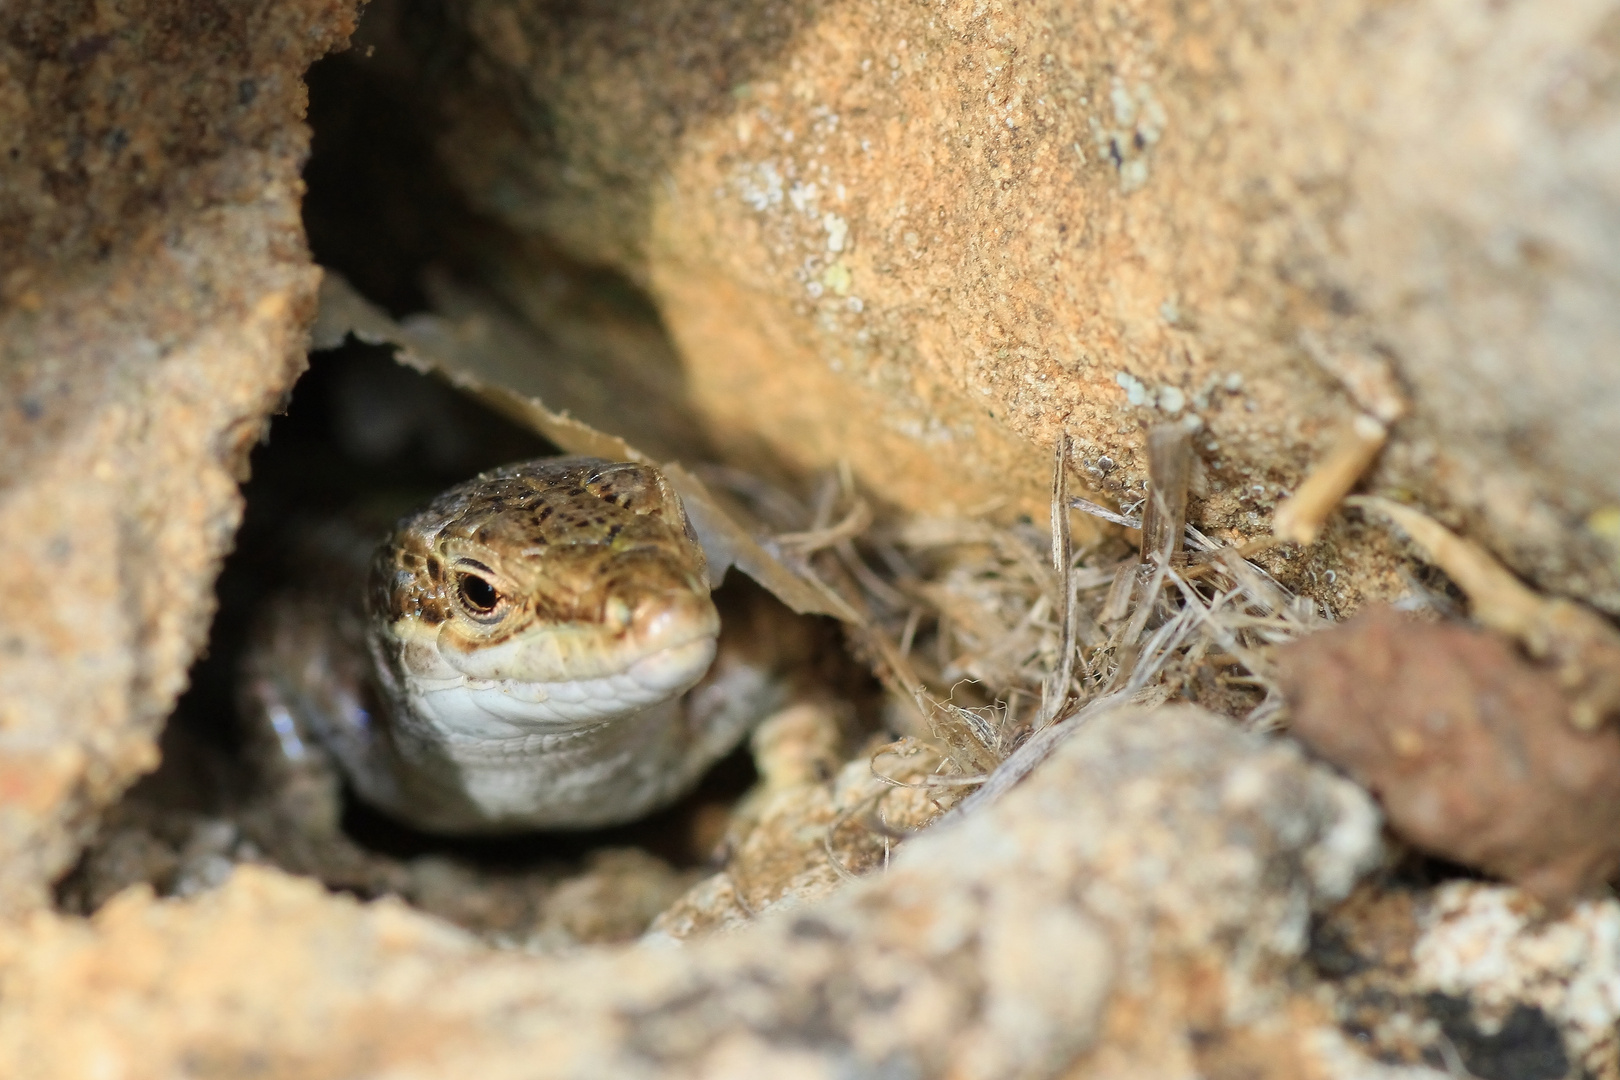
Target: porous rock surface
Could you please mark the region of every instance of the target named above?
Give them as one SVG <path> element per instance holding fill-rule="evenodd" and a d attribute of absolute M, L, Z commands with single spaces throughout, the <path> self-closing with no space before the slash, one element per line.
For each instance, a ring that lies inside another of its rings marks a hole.
<path fill-rule="evenodd" d="M 0 911 L 42 903 L 49 882 L 69 866 L 96 813 L 156 762 L 155 738 L 205 637 L 217 571 L 240 516 L 239 480 L 268 415 L 304 366 L 304 336 L 320 274 L 309 262 L 299 218 L 305 67 L 348 35 L 357 14 L 352 0 L 201 5 L 175 0 L 121 4 L 9 4 L 0 23 L 0 478 L 0 778 Z"/>
<path fill-rule="evenodd" d="M 811 467 L 847 458 L 870 489 L 912 507 L 977 506 L 1045 477 L 1036 454 L 1069 433 L 1075 469 L 1123 501 L 1139 498 L 1146 468 L 1141 421 L 1191 410 L 1207 422 L 1193 521 L 1253 534 L 1354 408 L 1390 419 L 1411 399 L 1377 482 L 1415 494 L 1544 585 L 1620 613 L 1620 375 L 1609 359 L 1619 349 L 1620 167 L 1612 150 L 1620 114 L 1620 6 L 1614 0 L 1182 3 L 1177 0 L 957 0 L 935 5 L 862 0 L 551 4 L 542 0 L 472 0 L 448 6 L 423 69 L 451 73 L 435 87 L 441 156 L 476 207 L 515 231 L 624 270 L 651 291 L 681 349 L 688 395 L 724 450 Z M 1326 597 L 1355 605 L 1373 551 L 1341 526 L 1310 564 Z M 534 311 L 528 287 L 503 274 L 511 298 Z"/>
<path fill-rule="evenodd" d="M 67 1075 L 269 1077 L 480 1075 L 488 1077 L 863 1076 L 929 1077 L 1190 1076 L 1242 1061 L 1254 1076 L 1331 1075 L 1340 1045 L 1320 1009 L 1293 992 L 1289 973 L 1305 950 L 1310 913 L 1343 896 L 1378 853 L 1378 817 L 1366 795 L 1282 744 L 1237 732 L 1223 719 L 1190 707 L 1106 713 L 1080 730 L 1023 784 L 982 812 L 909 842 L 888 869 L 828 899 L 688 946 L 601 948 L 561 959 L 499 954 L 390 900 L 363 906 L 272 870 L 243 866 L 220 890 L 187 900 L 155 901 L 140 888 L 121 895 L 88 922 L 41 912 L 0 935 L 0 1073 L 19 1080 Z"/>
<path fill-rule="evenodd" d="M 1612 897 L 1582 901 L 1555 915 L 1518 889 L 1476 881 L 1454 881 L 1426 890 L 1382 890 L 1364 887 L 1315 929 L 1312 957 L 1331 985 L 1334 1012 L 1368 1052 L 1388 1061 L 1436 1060 L 1447 1041 L 1461 1067 L 1482 1080 L 1561 1080 L 1565 1077 L 1620 1078 L 1620 905 Z"/>

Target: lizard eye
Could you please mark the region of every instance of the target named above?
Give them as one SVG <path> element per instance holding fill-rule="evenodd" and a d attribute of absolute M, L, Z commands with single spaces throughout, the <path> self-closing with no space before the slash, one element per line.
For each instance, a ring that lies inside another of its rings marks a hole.
<path fill-rule="evenodd" d="M 493 584 L 483 577 L 473 573 L 462 573 L 457 575 L 457 588 L 459 599 L 469 615 L 484 622 L 502 606 L 503 597 Z"/>

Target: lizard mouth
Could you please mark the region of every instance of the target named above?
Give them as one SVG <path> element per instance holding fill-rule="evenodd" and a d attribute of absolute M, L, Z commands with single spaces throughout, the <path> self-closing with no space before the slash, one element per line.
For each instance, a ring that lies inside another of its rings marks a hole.
<path fill-rule="evenodd" d="M 547 622 L 535 617 L 529 627 L 497 641 L 467 641 L 456 626 L 394 628 L 396 635 L 421 642 L 422 651 L 406 649 L 407 666 L 423 677 L 459 677 L 486 682 L 547 686 L 645 679 L 651 684 L 663 684 L 665 672 L 679 672 L 674 682 L 687 684 L 683 657 L 693 657 L 705 647 L 710 657 L 719 628 L 719 615 L 707 591 L 677 586 L 644 593 L 634 605 L 623 603 L 624 616 L 616 621 L 577 621 Z"/>
<path fill-rule="evenodd" d="M 534 731 L 558 732 L 585 729 L 652 708 L 687 691 L 703 677 L 713 660 L 717 643 L 713 635 L 705 635 L 646 654 L 615 672 L 586 677 L 552 681 L 537 681 L 518 678 L 483 678 L 463 673 L 448 677 L 406 676 L 406 689 L 421 715 L 452 737 L 504 739 Z"/>

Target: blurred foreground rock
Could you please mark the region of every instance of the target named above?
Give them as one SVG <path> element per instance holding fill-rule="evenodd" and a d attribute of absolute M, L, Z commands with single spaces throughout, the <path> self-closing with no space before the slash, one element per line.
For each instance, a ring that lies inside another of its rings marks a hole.
<path fill-rule="evenodd" d="M 1378 854 L 1377 815 L 1365 795 L 1283 745 L 1236 732 L 1220 717 L 1186 707 L 1107 713 L 1077 732 L 1029 780 L 982 813 L 909 842 L 886 871 L 837 896 L 686 947 L 599 949 L 570 958 L 538 959 L 497 953 L 390 900 L 363 906 L 277 872 L 244 866 L 220 890 L 185 901 L 155 901 L 141 888 L 124 893 L 88 922 L 41 913 L 0 936 L 0 1074 L 22 1079 L 96 1074 L 141 1080 L 201 1069 L 211 1076 L 472 1075 L 489 1077 L 860 1076 L 1052 1077 L 1217 1075 L 1240 1064 L 1250 1076 L 1350 1075 L 1333 1062 L 1356 1060 L 1319 1007 L 1298 993 L 1311 913 L 1342 896 Z"/>
<path fill-rule="evenodd" d="M 1443 1063 L 1446 1057 L 1481 1080 L 1561 1080 L 1566 1077 L 1620 1077 L 1620 947 L 1620 904 L 1611 898 L 1581 902 L 1554 919 L 1533 899 L 1511 887 L 1456 880 L 1429 891 L 1363 889 L 1316 928 L 1310 958 L 1331 983 L 1335 1014 L 1368 1052 L 1390 1061 Z"/>

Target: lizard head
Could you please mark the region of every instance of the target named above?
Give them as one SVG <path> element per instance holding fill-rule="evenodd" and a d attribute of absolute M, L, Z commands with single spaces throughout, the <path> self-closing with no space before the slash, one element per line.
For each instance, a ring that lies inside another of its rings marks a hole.
<path fill-rule="evenodd" d="M 555 731 L 587 727 L 647 708 L 685 692 L 703 676 L 714 656 L 719 623 L 710 592 L 704 556 L 668 479 L 652 466 L 566 456 L 527 462 L 486 473 L 445 493 L 399 523 L 374 556 L 367 600 L 370 642 L 385 690 L 403 698 L 420 719 L 453 734 L 500 738 L 538 729 Z"/>

